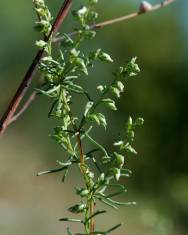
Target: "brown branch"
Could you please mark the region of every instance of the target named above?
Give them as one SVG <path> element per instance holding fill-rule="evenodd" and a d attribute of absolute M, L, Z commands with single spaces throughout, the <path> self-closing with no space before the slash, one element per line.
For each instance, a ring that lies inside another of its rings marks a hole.
<path fill-rule="evenodd" d="M 177 0 L 166 0 L 162 2 L 152 6 L 151 4 L 150 7 L 151 8 L 145 8 L 141 5 L 140 4 L 140 8 L 137 12 L 131 13 L 131 14 L 116 18 L 112 19 L 102 22 L 94 24 L 90 26 L 90 29 L 99 29 L 104 27 L 110 25 L 120 22 L 129 20 L 144 14 L 147 13 L 155 11 L 165 7 L 171 4 Z M 58 37 L 53 39 L 53 42 L 59 42 L 63 40 L 63 37 Z M 67 35 L 72 36 L 77 35 L 79 33 L 76 31 L 74 31 L 70 33 Z"/>
<path fill-rule="evenodd" d="M 40 49 L 37 53 L 33 61 L 25 75 L 19 87 L 9 105 L 1 120 L 0 121 L 0 135 L 2 135 L 10 122 L 20 103 L 28 89 L 32 80 L 33 75 L 38 63 L 39 63 L 42 57 L 44 50 L 45 49 Z M 57 32 L 60 26 L 64 20 L 68 13 L 71 5 L 72 4 L 72 0 L 65 0 L 53 24 L 50 32 L 48 36 L 45 40 L 47 43 L 51 37 L 53 33 Z"/>

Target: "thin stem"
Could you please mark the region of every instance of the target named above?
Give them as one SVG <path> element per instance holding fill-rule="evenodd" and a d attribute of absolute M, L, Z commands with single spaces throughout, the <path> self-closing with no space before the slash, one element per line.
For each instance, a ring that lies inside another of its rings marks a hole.
<path fill-rule="evenodd" d="M 141 15 L 147 13 L 158 10 L 162 8 L 167 6 L 167 5 L 171 4 L 177 0 L 165 0 L 167 1 L 163 1 L 163 2 L 152 6 L 151 9 L 143 11 L 138 10 L 140 11 L 124 16 L 120 17 L 110 20 L 105 21 L 97 24 L 92 27 L 96 28 L 99 28 L 107 26 L 113 24 L 123 21 L 129 20 L 136 17 Z"/>
<path fill-rule="evenodd" d="M 17 109 L 20 103 L 27 91 L 32 81 L 33 75 L 36 68 L 42 57 L 44 50 L 44 48 L 39 50 L 34 58 L 34 59 L 24 77 L 20 85 L 15 94 L 1 120 L 0 121 L 0 135 L 2 135 L 6 129 L 10 121 Z M 61 24 L 62 24 L 68 13 L 71 5 L 72 4 L 72 0 L 65 0 L 53 24 L 50 32 L 48 36 L 45 40 L 47 42 L 49 41 L 53 33 L 57 32 Z"/>
<path fill-rule="evenodd" d="M 94 234 L 94 217 L 91 216 L 94 214 L 94 205 L 93 196 L 92 194 L 87 198 L 87 202 L 89 209 L 89 218 L 91 218 L 92 219 L 88 220 L 88 210 L 85 214 L 85 219 L 83 220 L 88 222 L 85 225 L 85 230 L 87 234 L 89 232 L 87 231 L 89 228 L 90 234 Z M 82 164 L 86 163 L 85 162 L 83 151 L 82 143 L 80 135 L 80 131 L 77 135 L 77 143 L 79 148 L 80 154 L 80 163 Z M 80 168 L 83 175 L 84 180 L 87 188 L 90 190 L 90 188 L 88 184 L 86 178 L 86 174 L 85 176 L 86 172 L 85 171 L 82 167 Z"/>
<path fill-rule="evenodd" d="M 84 164 L 85 160 L 84 162 L 84 157 L 82 145 L 80 133 L 80 131 L 77 135 L 77 142 L 80 154 L 80 163 L 83 164 Z"/>
<path fill-rule="evenodd" d="M 143 11 L 140 10 L 136 12 L 134 12 L 130 14 L 120 17 L 119 17 L 102 22 L 91 25 L 90 24 L 90 29 L 100 29 L 106 26 L 112 25 L 118 23 L 118 22 L 127 21 L 144 14 L 147 13 L 155 11 L 165 7 L 171 4 L 177 0 L 166 0 L 161 3 L 159 3 L 155 5 L 151 6 L 151 9 Z M 59 42 L 63 40 L 63 37 L 57 37 L 53 39 L 53 42 Z M 79 33 L 76 31 L 74 31 L 70 33 L 67 35 L 72 36 L 77 35 Z"/>
<path fill-rule="evenodd" d="M 85 233 L 88 234 L 89 232 L 90 227 L 89 229 L 88 215 L 88 211 L 89 212 L 88 208 L 87 208 L 84 215 L 84 221 Z M 88 197 L 87 199 L 87 207 L 88 205 Z"/>
<path fill-rule="evenodd" d="M 91 197 L 90 204 L 90 219 L 91 217 L 90 222 L 90 234 L 93 234 L 95 229 L 94 217 L 91 216 L 94 214 L 94 202 L 92 198 Z"/>
<path fill-rule="evenodd" d="M 13 116 L 10 120 L 8 124 L 9 125 L 13 122 L 17 120 L 28 108 L 35 99 L 38 93 L 35 91 L 33 91 L 27 100 L 24 104 L 23 106 L 18 113 Z"/>
<path fill-rule="evenodd" d="M 85 218 L 84 221 L 86 221 L 85 228 L 86 233 L 88 233 L 87 229 L 88 230 L 89 228 L 90 234 L 94 234 L 94 227 L 95 229 L 94 222 L 94 216 L 93 218 L 94 211 L 94 207 L 93 194 L 91 191 L 91 195 L 88 195 L 87 202 L 87 204 L 89 208 L 89 218 L 91 218 L 92 219 L 88 220 L 88 209 L 85 214 Z M 77 144 L 79 149 L 80 155 L 80 163 L 83 164 L 85 163 L 84 155 L 83 151 L 82 140 L 81 142 L 80 130 L 77 135 Z M 83 175 L 83 176 L 85 183 L 86 187 L 90 190 L 91 190 L 90 186 L 87 181 L 86 174 L 86 170 L 85 172 L 84 168 L 80 167 L 81 172 Z"/>

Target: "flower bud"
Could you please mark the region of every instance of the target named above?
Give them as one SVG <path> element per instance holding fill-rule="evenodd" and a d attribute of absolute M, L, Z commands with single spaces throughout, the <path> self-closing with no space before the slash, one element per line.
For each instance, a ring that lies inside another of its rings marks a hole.
<path fill-rule="evenodd" d="M 140 5 L 139 10 L 140 13 L 144 13 L 150 11 L 152 9 L 152 5 L 148 2 L 146 1 L 142 1 Z"/>
<path fill-rule="evenodd" d="M 76 214 L 84 212 L 87 207 L 85 204 L 77 204 L 73 206 L 68 209 L 69 211 Z"/>

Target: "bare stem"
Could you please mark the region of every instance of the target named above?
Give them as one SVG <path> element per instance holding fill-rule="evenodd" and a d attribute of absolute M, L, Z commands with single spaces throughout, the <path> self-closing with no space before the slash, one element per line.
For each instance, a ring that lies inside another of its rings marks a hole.
<path fill-rule="evenodd" d="M 24 104 L 22 108 L 20 109 L 18 113 L 13 116 L 10 120 L 8 124 L 9 125 L 13 122 L 17 120 L 27 109 L 31 104 L 33 102 L 37 95 L 37 92 L 35 91 L 33 91 L 27 100 Z"/>
<path fill-rule="evenodd" d="M 32 81 L 33 75 L 38 63 L 39 63 L 42 57 L 44 50 L 45 49 L 40 49 L 37 53 L 34 59 L 24 77 L 20 85 L 15 94 L 8 107 L 1 120 L 0 121 L 0 135 L 2 135 L 10 122 L 20 103 L 27 91 Z M 58 30 L 68 13 L 71 5 L 72 4 L 72 0 L 65 0 L 53 24 L 50 32 L 48 36 L 45 40 L 47 42 L 49 41 L 53 33 L 58 31 Z"/>

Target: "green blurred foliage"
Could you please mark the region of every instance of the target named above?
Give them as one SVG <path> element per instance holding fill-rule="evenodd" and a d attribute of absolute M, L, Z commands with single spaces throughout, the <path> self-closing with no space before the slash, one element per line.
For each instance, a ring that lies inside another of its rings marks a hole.
<path fill-rule="evenodd" d="M 154 235 L 158 234 L 163 235 L 174 234 L 183 235 L 188 233 L 188 193 L 187 184 L 188 180 L 187 161 L 188 146 L 187 97 L 188 86 L 187 47 L 186 17 L 185 13 L 188 6 L 186 1 L 179 1 L 169 7 L 159 11 L 139 17 L 133 20 L 106 27 L 98 32 L 97 38 L 87 44 L 85 48 L 89 47 L 96 48 L 101 47 L 114 57 L 115 62 L 113 66 L 98 66 L 86 82 L 88 89 L 111 79 L 111 73 L 118 66 L 125 63 L 133 56 L 137 56 L 139 65 L 142 70 L 139 76 L 128 83 L 122 100 L 119 104 L 119 114 L 108 113 L 111 118 L 109 123 L 111 131 L 101 135 L 100 130 L 96 130 L 96 134 L 109 148 L 118 130 L 121 130 L 129 115 L 138 116 L 143 116 L 145 120 L 144 128 L 137 131 L 136 144 L 139 151 L 139 157 L 127 159 L 129 167 L 134 171 L 133 177 L 126 182 L 130 192 L 128 197 L 139 202 L 137 207 L 127 209 L 126 215 L 121 211 L 122 216 L 127 222 L 127 233 L 134 234 Z M 52 121 L 47 119 L 47 115 L 49 104 L 47 100 L 39 98 L 18 121 L 9 128 L 0 142 L 1 149 L 0 154 L 1 165 L 0 170 L 0 219 L 0 231 L 4 234 L 49 234 L 54 233 L 61 234 L 64 225 L 57 223 L 56 218 L 64 213 L 66 208 L 64 204 L 70 197 L 74 183 L 72 181 L 76 174 L 72 174 L 67 184 L 61 184 L 59 175 L 45 178 L 34 178 L 36 171 L 55 166 L 55 160 L 63 158 L 61 150 L 48 136 L 53 125 Z M 16 89 L 36 50 L 34 43 L 38 36 L 33 29 L 33 22 L 36 18 L 32 9 L 32 2 L 21 0 L 12 2 L 1 0 L 0 18 L 1 24 L 0 65 L 0 84 L 1 88 L 0 103 L 0 114 L 2 114 Z M 139 1 L 109 0 L 101 0 L 99 5 L 100 21 L 129 13 L 137 8 Z M 61 29 L 66 32 L 74 29 L 70 15 Z M 48 1 L 54 15 L 62 1 L 58 1 Z M 84 1 L 78 0 L 74 7 Z M 33 85 L 37 85 L 37 75 Z M 64 193 L 66 187 L 70 187 L 70 195 L 68 189 Z"/>

